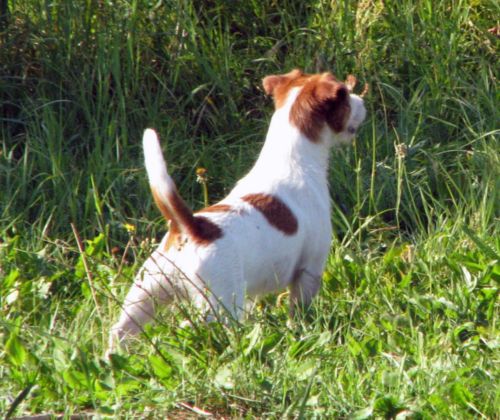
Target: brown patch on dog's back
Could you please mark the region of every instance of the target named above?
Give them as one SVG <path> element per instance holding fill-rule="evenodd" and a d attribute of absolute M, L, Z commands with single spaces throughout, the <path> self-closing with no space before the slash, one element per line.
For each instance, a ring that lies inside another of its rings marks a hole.
<path fill-rule="evenodd" d="M 298 229 L 298 220 L 290 209 L 279 197 L 272 195 L 258 193 L 256 194 L 249 194 L 242 197 L 241 199 L 256 208 L 266 219 L 269 223 L 271 225 L 282 232 L 287 235 L 292 235 L 296 233 Z"/>
<path fill-rule="evenodd" d="M 221 228 L 208 218 L 201 216 L 194 216 L 195 224 L 195 231 L 191 233 L 191 237 L 193 241 L 201 245 L 208 245 L 223 236 L 223 232 Z"/>

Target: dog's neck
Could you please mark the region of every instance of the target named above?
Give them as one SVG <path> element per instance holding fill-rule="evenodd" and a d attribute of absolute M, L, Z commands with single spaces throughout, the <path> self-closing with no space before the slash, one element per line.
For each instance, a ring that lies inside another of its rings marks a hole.
<path fill-rule="evenodd" d="M 294 126 L 290 122 L 290 109 L 299 90 L 290 93 L 286 103 L 276 110 L 272 118 L 265 142 L 257 161 L 251 172 L 270 173 L 279 178 L 293 180 L 302 177 L 326 182 L 329 156 L 329 147 L 323 139 L 314 142 L 309 139 Z"/>

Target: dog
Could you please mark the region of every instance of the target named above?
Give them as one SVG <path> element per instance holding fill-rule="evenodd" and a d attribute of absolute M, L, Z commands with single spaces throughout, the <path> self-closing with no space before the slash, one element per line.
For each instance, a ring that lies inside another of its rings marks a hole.
<path fill-rule="evenodd" d="M 330 250 L 332 231 L 330 216 L 330 200 L 327 175 L 330 148 L 350 144 L 366 114 L 363 97 L 352 93 L 357 80 L 351 74 L 345 83 L 339 81 L 330 73 L 306 74 L 296 69 L 286 74 L 266 76 L 263 80 L 264 91 L 274 99 L 275 109 L 261 153 L 251 171 L 240 180 L 226 198 L 216 204 L 193 213 L 182 198 L 168 173 L 156 131 L 146 128 L 143 138 L 145 164 L 154 201 L 169 225 L 169 230 L 157 248 L 140 269 L 125 300 L 119 320 L 111 329 L 111 345 L 141 331 L 144 324 L 153 320 L 156 304 L 166 304 L 178 297 L 188 299 L 198 307 L 217 312 L 223 308 L 237 319 L 241 317 L 246 298 L 290 288 L 290 313 L 296 308 L 309 305 L 319 289 L 326 260 Z"/>

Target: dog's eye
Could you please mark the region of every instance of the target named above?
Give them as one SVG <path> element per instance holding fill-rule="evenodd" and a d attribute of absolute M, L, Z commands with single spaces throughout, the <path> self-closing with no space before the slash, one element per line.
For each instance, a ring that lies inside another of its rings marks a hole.
<path fill-rule="evenodd" d="M 356 128 L 352 126 L 350 126 L 347 128 L 347 132 L 350 134 L 355 134 L 356 132 Z"/>

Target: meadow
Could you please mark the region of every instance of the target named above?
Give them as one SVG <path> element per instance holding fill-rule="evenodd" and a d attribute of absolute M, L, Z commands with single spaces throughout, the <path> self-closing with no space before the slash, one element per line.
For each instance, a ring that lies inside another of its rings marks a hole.
<path fill-rule="evenodd" d="M 500 6 L 493 0 L 230 1 L 138 0 L 2 0 L 0 12 L 0 413 L 5 419 L 38 414 L 57 416 L 87 415 L 99 418 L 267 418 L 437 419 L 498 418 L 500 403 L 498 300 L 500 273 L 500 173 L 498 55 Z M 311 72 L 330 70 L 343 79 L 350 73 L 371 86 L 366 101 L 368 116 L 352 147 L 332 151 L 330 177 L 334 237 L 321 291 L 310 311 L 288 322 L 288 295 L 263 297 L 243 322 L 204 323 L 191 306 L 180 304 L 165 309 L 129 349 L 106 358 L 107 332 L 136 271 L 167 229 L 151 198 L 142 162 L 141 137 L 144 127 L 155 127 L 160 134 L 169 168 L 185 200 L 195 209 L 217 201 L 250 169 L 262 145 L 273 106 L 261 87 L 261 78 L 295 68 Z M 206 186 L 197 182 L 196 169 L 207 169 Z"/>

